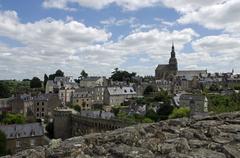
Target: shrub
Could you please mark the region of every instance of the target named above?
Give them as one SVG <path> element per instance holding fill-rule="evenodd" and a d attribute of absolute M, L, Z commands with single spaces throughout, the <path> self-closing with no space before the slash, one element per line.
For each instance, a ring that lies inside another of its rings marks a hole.
<path fill-rule="evenodd" d="M 1 131 L 0 132 L 0 156 L 4 156 L 6 153 L 6 140 L 7 142 L 5 134 Z"/>
<path fill-rule="evenodd" d="M 174 108 L 174 109 L 169 117 L 170 118 L 176 118 L 189 117 L 190 113 L 190 109 L 186 107 L 183 107 L 179 108 Z"/>
<path fill-rule="evenodd" d="M 144 118 L 142 122 L 145 123 L 153 123 L 154 121 L 152 119 L 148 118 Z"/>

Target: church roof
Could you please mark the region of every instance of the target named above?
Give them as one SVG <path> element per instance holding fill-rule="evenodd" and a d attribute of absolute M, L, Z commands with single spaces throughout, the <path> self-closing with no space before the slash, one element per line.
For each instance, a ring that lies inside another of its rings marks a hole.
<path fill-rule="evenodd" d="M 159 64 L 156 69 L 156 70 L 160 70 L 167 69 L 169 65 L 167 64 Z"/>

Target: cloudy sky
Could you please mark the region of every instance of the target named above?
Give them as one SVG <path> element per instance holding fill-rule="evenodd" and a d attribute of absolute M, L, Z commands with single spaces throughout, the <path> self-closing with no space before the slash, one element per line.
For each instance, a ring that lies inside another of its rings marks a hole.
<path fill-rule="evenodd" d="M 44 73 L 50 74 L 54 72 L 58 69 L 62 69 L 66 75 L 78 76 L 82 69 L 86 70 L 90 75 L 104 75 L 109 76 L 115 67 L 126 70 L 136 72 L 140 75 L 153 75 L 155 67 L 159 64 L 163 64 L 168 62 L 170 54 L 171 44 L 174 40 L 179 66 L 179 69 L 206 69 L 210 72 L 228 72 L 233 69 L 240 74 L 240 0 L 213 0 L 209 1 L 205 0 L 0 0 L 0 79 L 16 79 L 31 78 L 34 76 L 43 77 Z"/>

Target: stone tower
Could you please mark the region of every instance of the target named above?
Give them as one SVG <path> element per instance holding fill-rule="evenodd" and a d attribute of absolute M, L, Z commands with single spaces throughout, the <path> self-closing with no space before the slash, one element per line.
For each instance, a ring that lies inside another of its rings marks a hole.
<path fill-rule="evenodd" d="M 171 58 L 170 56 L 169 63 L 169 68 L 170 66 L 171 70 L 176 71 L 178 70 L 178 66 L 176 57 L 175 53 L 176 55 L 174 45 L 172 42 Z"/>

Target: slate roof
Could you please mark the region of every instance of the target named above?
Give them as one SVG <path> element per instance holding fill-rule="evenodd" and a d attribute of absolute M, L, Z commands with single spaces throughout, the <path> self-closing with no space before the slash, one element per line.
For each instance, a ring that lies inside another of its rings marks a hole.
<path fill-rule="evenodd" d="M 115 117 L 115 115 L 114 114 L 110 112 L 100 111 L 95 111 L 83 110 L 82 112 L 81 110 L 81 114 L 80 112 L 81 116 L 83 116 L 92 118 L 96 118 L 109 119 Z M 101 116 L 100 118 L 100 114 L 101 112 Z"/>
<path fill-rule="evenodd" d="M 196 77 L 200 76 L 200 74 L 204 76 L 207 76 L 207 70 L 184 70 L 182 71 L 178 71 L 176 76 L 185 76 L 185 78 L 191 80 L 192 78 L 193 77 L 198 76 Z"/>
<path fill-rule="evenodd" d="M 87 77 L 82 79 L 82 81 L 96 81 L 100 79 L 102 77 L 94 76 L 90 76 L 92 77 Z"/>
<path fill-rule="evenodd" d="M 159 64 L 156 69 L 157 70 L 161 70 L 166 69 L 164 70 L 168 69 L 169 65 L 167 64 Z"/>
<path fill-rule="evenodd" d="M 107 89 L 110 95 L 127 95 L 136 94 L 135 89 L 134 91 L 133 87 L 108 87 Z"/>
<path fill-rule="evenodd" d="M 20 124 L 6 125 L 0 126 L 0 130 L 5 133 L 5 134 L 8 140 L 9 139 L 22 138 L 38 136 L 43 136 L 44 134 L 44 130 L 40 123 L 30 123 L 28 124 Z"/>
<path fill-rule="evenodd" d="M 183 94 L 180 96 L 180 100 L 191 100 L 200 101 L 204 101 L 206 97 L 204 95 L 190 94 Z"/>

